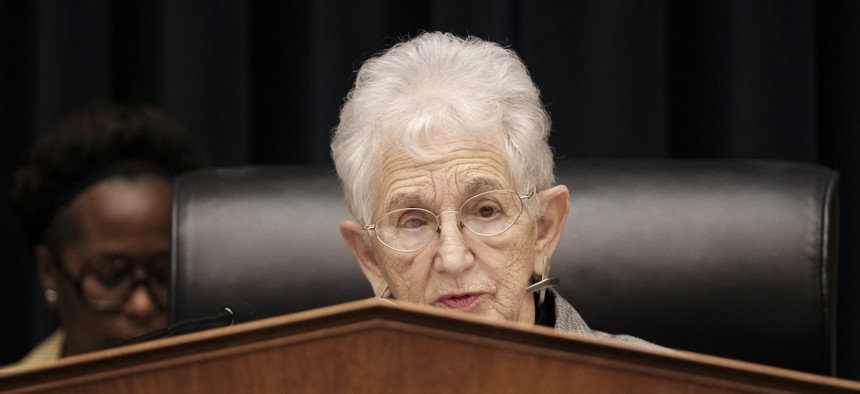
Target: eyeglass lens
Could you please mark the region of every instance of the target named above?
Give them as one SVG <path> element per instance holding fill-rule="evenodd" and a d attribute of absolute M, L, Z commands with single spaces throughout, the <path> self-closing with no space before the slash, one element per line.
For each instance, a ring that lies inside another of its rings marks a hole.
<path fill-rule="evenodd" d="M 145 284 L 150 295 L 155 303 L 162 307 L 167 303 L 170 262 L 168 257 L 154 259 L 146 267 L 146 274 L 141 276 L 137 265 L 125 259 L 115 258 L 89 265 L 80 278 L 79 284 L 82 295 L 94 309 L 103 310 L 117 309 L 121 307 L 139 284 Z"/>
<path fill-rule="evenodd" d="M 465 201 L 458 210 L 459 219 L 464 226 L 478 235 L 489 236 L 500 234 L 510 228 L 520 215 L 522 210 L 522 202 L 520 196 L 512 191 L 492 191 L 479 194 Z M 432 239 L 439 227 L 439 216 L 428 210 L 417 208 L 406 208 L 390 212 L 379 219 L 374 228 L 378 239 L 384 244 L 396 250 L 405 251 L 412 251 L 422 248 Z"/>

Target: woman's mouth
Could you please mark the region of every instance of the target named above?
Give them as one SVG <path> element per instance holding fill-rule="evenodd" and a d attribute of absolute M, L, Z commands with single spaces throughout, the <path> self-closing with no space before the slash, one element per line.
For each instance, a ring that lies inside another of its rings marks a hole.
<path fill-rule="evenodd" d="M 481 295 L 480 293 L 467 293 L 463 294 L 451 294 L 440 297 L 436 302 L 447 308 L 461 310 L 467 309 L 473 305 Z"/>

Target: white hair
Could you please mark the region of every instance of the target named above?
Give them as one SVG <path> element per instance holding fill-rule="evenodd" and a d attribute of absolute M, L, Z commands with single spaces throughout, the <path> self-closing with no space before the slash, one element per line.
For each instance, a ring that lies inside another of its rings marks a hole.
<path fill-rule="evenodd" d="M 372 220 L 373 199 L 378 197 L 375 175 L 383 154 L 395 144 L 418 157 L 427 156 L 426 144 L 433 141 L 433 133 L 446 132 L 467 139 L 495 137 L 505 155 L 515 185 L 520 193 L 546 189 L 554 184 L 552 151 L 548 144 L 550 119 L 541 102 L 538 91 L 523 63 L 516 53 L 497 44 L 474 37 L 461 38 L 448 33 L 428 32 L 401 43 L 366 61 L 358 71 L 354 88 L 347 94 L 331 144 L 332 158 L 342 183 L 348 207 L 355 218 L 365 224 Z M 540 210 L 537 197 L 527 201 L 527 208 L 534 217 L 539 217 Z"/>

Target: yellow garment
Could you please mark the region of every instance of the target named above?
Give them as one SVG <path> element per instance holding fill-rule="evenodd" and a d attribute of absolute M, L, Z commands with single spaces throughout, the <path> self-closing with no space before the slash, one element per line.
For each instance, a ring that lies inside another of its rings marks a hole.
<path fill-rule="evenodd" d="M 45 365 L 60 359 L 65 338 L 64 330 L 58 329 L 33 349 L 24 357 L 16 363 L 10 364 L 0 368 L 0 373 L 5 372 L 9 372 Z"/>

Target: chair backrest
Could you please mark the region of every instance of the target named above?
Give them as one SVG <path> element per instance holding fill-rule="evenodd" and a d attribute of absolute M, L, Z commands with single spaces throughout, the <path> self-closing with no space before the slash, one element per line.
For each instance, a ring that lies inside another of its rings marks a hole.
<path fill-rule="evenodd" d="M 330 168 L 307 166 L 260 166 L 256 167 L 204 169 L 182 175 L 174 181 L 172 269 L 169 320 L 173 322 L 211 315 L 222 306 L 243 302 L 254 306 L 258 319 L 371 297 L 373 293 L 338 230 L 339 222 L 349 217 L 336 174 Z"/>
<path fill-rule="evenodd" d="M 751 161 L 584 161 L 562 164 L 558 170 L 558 182 L 569 186 L 573 196 L 563 241 L 554 255 L 553 269 L 562 279 L 561 291 L 594 329 L 631 334 L 665 346 L 822 374 L 835 374 L 836 293 L 838 250 L 838 217 L 837 172 L 816 165 L 794 163 Z"/>
<path fill-rule="evenodd" d="M 572 191 L 571 210 L 560 245 L 552 259 L 554 275 L 563 279 L 559 290 L 579 311 L 593 328 L 608 332 L 630 334 L 664 346 L 822 374 L 835 373 L 836 270 L 838 234 L 837 173 L 811 164 L 755 161 L 608 160 L 579 160 L 559 162 L 556 177 Z M 372 296 L 372 291 L 338 232 L 339 221 L 349 218 L 336 175 L 329 167 L 286 165 L 201 170 L 178 177 L 174 187 L 173 269 L 170 314 L 171 322 L 211 315 L 221 306 L 241 301 L 254 305 L 260 318 L 315 308 Z"/>

